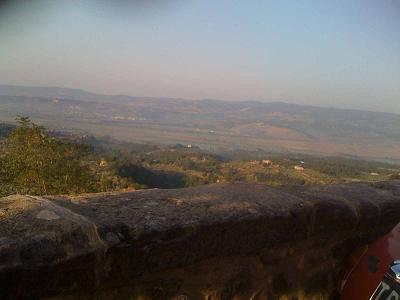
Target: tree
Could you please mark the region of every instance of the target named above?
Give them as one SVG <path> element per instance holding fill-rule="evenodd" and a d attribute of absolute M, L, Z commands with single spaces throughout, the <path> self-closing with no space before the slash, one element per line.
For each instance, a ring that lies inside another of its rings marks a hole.
<path fill-rule="evenodd" d="M 37 195 L 48 194 L 78 193 L 95 191 L 97 183 L 90 171 L 89 167 L 82 164 L 80 160 L 83 150 L 83 148 L 78 145 L 65 142 L 50 136 L 43 128 L 35 124 L 27 117 L 19 117 L 17 120 L 17 126 L 11 133 L 5 141 L 1 148 L 0 155 L 0 194 L 4 195 L 17 193 Z"/>

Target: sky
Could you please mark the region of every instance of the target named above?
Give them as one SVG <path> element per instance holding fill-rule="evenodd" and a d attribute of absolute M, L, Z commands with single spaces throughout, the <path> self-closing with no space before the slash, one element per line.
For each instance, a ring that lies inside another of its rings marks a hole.
<path fill-rule="evenodd" d="M 0 83 L 7 84 L 80 88 L 99 93 L 198 99 L 206 98 L 232 100 L 282 101 L 293 103 L 400 113 L 400 0 L 306 0 L 250 0 L 246 1 L 224 0 L 126 0 L 12 1 L 0 1 Z"/>

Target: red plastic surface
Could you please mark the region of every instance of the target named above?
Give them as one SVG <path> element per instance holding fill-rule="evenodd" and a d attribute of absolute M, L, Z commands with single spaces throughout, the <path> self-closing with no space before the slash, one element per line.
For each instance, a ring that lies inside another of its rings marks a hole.
<path fill-rule="evenodd" d="M 345 282 L 341 295 L 341 300 L 369 300 L 393 261 L 400 259 L 400 222 L 390 233 L 382 237 L 368 247 L 359 259 L 352 259 L 354 264 Z"/>

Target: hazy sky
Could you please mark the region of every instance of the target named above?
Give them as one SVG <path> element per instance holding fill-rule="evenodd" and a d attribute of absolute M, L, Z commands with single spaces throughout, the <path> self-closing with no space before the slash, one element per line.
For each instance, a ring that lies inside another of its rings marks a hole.
<path fill-rule="evenodd" d="M 36 0 L 32 1 L 9 1 L 0 6 L 0 83 L 9 84 L 58 86 L 80 88 L 102 93 L 193 98 L 216 98 L 230 100 L 278 101 L 395 112 L 400 114 L 400 0 L 337 0 L 333 1 L 291 0 L 248 0 L 244 1 L 206 0 L 141 0 L 135 1 L 79 0 L 57 1 Z"/>

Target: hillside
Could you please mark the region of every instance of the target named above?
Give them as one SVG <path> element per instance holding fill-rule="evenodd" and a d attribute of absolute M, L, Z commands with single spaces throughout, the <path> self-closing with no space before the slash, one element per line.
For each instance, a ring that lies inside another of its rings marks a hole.
<path fill-rule="evenodd" d="M 126 189 L 161 188 L 177 188 L 197 186 L 215 183 L 234 183 L 241 182 L 265 184 L 272 186 L 323 184 L 358 182 L 372 182 L 398 179 L 400 172 L 399 166 L 384 163 L 334 157 L 315 157 L 308 155 L 300 155 L 276 154 L 263 151 L 220 151 L 216 153 L 209 152 L 193 146 L 173 145 L 168 146 L 118 142 L 109 140 L 99 140 L 92 136 L 82 136 L 65 133 L 47 131 L 26 118 L 19 118 L 16 128 L 0 124 L 0 128 L 5 129 L 0 136 L 0 196 L 15 194 L 41 195 L 46 194 L 71 194 L 93 192 L 117 191 Z"/>
<path fill-rule="evenodd" d="M 252 101 L 232 102 L 217 100 L 198 100 L 194 101 L 178 99 L 99 95 L 80 90 L 42 87 L 26 87 L 0 86 L 0 119 L 11 122 L 16 115 L 29 115 L 40 123 L 55 129 L 71 130 L 76 133 L 91 134 L 102 137 L 108 136 L 119 140 L 131 142 L 154 142 L 168 144 L 180 143 L 197 145 L 205 149 L 211 150 L 221 147 L 235 149 L 261 149 L 270 151 L 314 154 L 358 156 L 366 158 L 400 160 L 400 115 L 386 113 L 316 107 L 275 102 L 265 103 Z"/>

